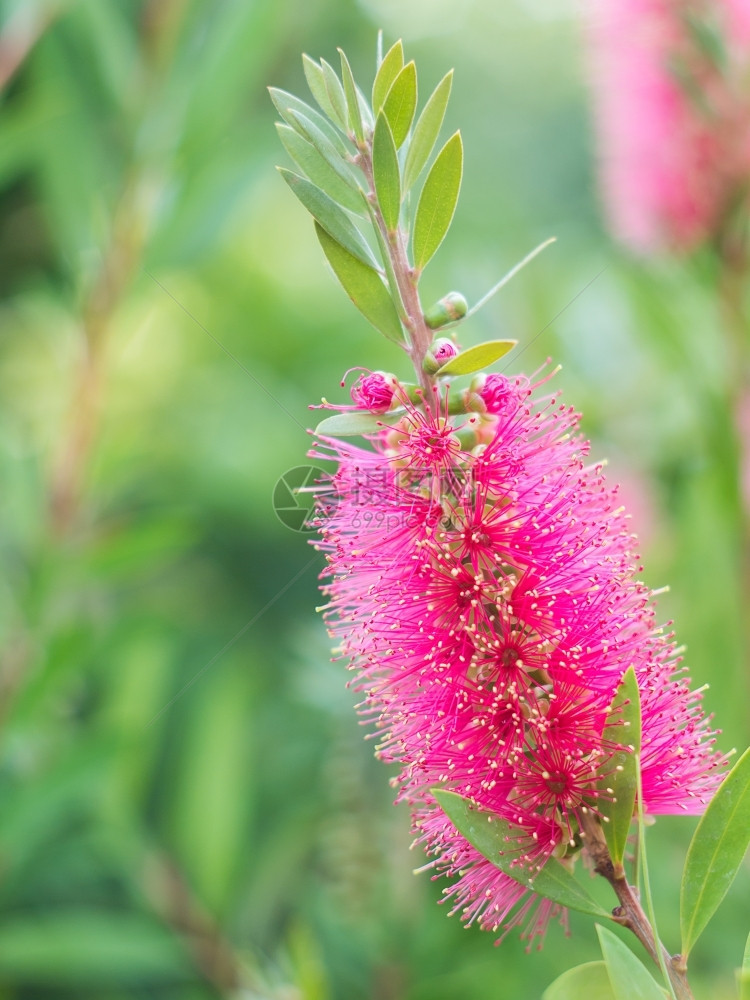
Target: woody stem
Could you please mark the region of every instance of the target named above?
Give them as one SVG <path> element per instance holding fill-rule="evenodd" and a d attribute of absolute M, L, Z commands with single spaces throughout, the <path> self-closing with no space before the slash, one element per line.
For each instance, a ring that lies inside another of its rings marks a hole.
<path fill-rule="evenodd" d="M 613 910 L 613 920 L 632 931 L 658 966 L 665 969 L 677 1000 L 694 1000 L 687 978 L 687 967 L 681 955 L 671 956 L 658 939 L 650 922 L 639 901 L 637 889 L 629 884 L 622 866 L 614 866 L 599 819 L 589 811 L 583 811 L 581 818 L 582 830 L 587 852 L 594 862 L 595 871 L 609 882 L 618 898 L 620 905 Z"/>

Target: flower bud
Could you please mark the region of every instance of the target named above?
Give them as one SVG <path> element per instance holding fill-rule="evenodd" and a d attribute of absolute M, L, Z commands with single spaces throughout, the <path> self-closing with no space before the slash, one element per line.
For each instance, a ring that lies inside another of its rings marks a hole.
<path fill-rule="evenodd" d="M 355 405 L 359 409 L 377 413 L 384 413 L 393 406 L 395 391 L 398 384 L 396 377 L 390 373 L 378 371 L 367 374 L 362 374 L 350 390 L 351 397 Z"/>
<path fill-rule="evenodd" d="M 518 378 L 511 378 L 499 373 L 486 374 L 482 373 L 474 378 L 470 386 L 471 397 L 476 397 L 477 406 L 470 408 L 484 409 L 491 414 L 498 414 L 518 405 L 519 400 L 525 396 L 527 380 Z"/>
<path fill-rule="evenodd" d="M 468 310 L 468 303 L 462 294 L 454 291 L 449 293 L 427 310 L 424 314 L 425 322 L 430 329 L 437 329 L 450 323 L 456 322 L 464 317 Z"/>
<path fill-rule="evenodd" d="M 459 353 L 459 350 L 455 343 L 449 338 L 439 338 L 434 340 L 426 354 L 423 363 L 424 370 L 429 374 L 434 374 L 438 372 L 440 368 Z"/>

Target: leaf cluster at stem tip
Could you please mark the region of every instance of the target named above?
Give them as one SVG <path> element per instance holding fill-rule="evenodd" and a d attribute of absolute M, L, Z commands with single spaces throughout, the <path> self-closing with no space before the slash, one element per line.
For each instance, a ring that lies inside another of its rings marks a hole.
<path fill-rule="evenodd" d="M 362 315 L 382 334 L 409 353 L 426 397 L 438 378 L 475 373 L 503 355 L 517 343 L 510 340 L 486 342 L 435 364 L 429 354 L 433 331 L 453 327 L 477 311 L 552 240 L 543 242 L 507 274 L 470 309 L 461 293 L 451 292 L 424 312 L 419 299 L 419 283 L 422 273 L 441 245 L 453 221 L 463 173 L 463 144 L 458 130 L 440 146 L 440 139 L 452 86 L 453 70 L 445 74 L 419 110 L 417 69 L 413 61 L 406 62 L 400 39 L 382 56 L 382 39 L 379 35 L 376 71 L 371 88 L 360 88 L 346 55 L 339 49 L 339 71 L 325 60 L 303 55 L 303 66 L 313 104 L 277 88 L 270 88 L 271 98 L 282 119 L 276 127 L 295 168 L 279 167 L 281 175 L 314 220 L 316 233 L 331 270 Z M 328 423 L 327 432 L 351 422 Z"/>
<path fill-rule="evenodd" d="M 282 176 L 316 222 L 316 231 L 332 270 L 353 302 L 373 325 L 388 338 L 406 345 L 415 318 L 400 276 L 394 273 L 393 249 L 397 241 L 405 255 L 405 269 L 411 274 L 415 289 L 422 272 L 442 242 L 451 224 L 459 193 L 463 163 L 461 136 L 457 132 L 437 150 L 452 84 L 452 70 L 443 77 L 418 114 L 418 75 L 413 61 L 405 62 L 403 46 L 399 39 L 379 61 L 372 87 L 365 91 L 358 84 L 346 55 L 339 50 L 340 71 L 325 60 L 303 55 L 304 72 L 314 105 L 276 88 L 269 89 L 272 100 L 282 119 L 277 126 L 282 143 L 294 163 L 294 169 L 280 168 Z M 426 176 L 418 198 L 413 198 L 414 190 L 425 170 Z"/>

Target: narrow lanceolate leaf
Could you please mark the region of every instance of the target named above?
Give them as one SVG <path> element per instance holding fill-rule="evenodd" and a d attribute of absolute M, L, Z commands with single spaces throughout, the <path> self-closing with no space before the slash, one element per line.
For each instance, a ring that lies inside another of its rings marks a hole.
<path fill-rule="evenodd" d="M 419 201 L 414 224 L 413 249 L 415 267 L 420 271 L 425 267 L 444 239 L 453 217 L 460 189 L 463 164 L 463 151 L 460 133 L 456 132 L 447 142 L 438 155 L 426 179 Z"/>
<path fill-rule="evenodd" d="M 603 927 L 597 925 L 597 931 L 615 1000 L 665 1000 L 667 994 L 635 955 L 614 933 Z"/>
<path fill-rule="evenodd" d="M 403 344 L 403 330 L 389 292 L 377 272 L 345 249 L 320 225 L 316 223 L 316 233 L 326 256 L 334 272 L 352 301 L 373 326 L 389 339 Z"/>
<path fill-rule="evenodd" d="M 352 255 L 371 267 L 376 263 L 364 238 L 341 208 L 324 192 L 310 181 L 287 169 L 277 168 L 294 193 L 320 225 L 340 244 Z"/>
<path fill-rule="evenodd" d="M 750 934 L 746 942 L 742 967 L 739 974 L 739 984 L 740 1000 L 750 1000 Z"/>
<path fill-rule="evenodd" d="M 570 872 L 554 858 L 549 858 L 541 870 L 532 872 L 513 862 L 516 855 L 512 847 L 517 837 L 512 826 L 500 817 L 478 810 L 471 801 L 455 793 L 442 789 L 433 789 L 432 793 L 440 806 L 462 836 L 496 867 L 517 882 L 532 891 L 565 907 L 600 917 L 609 917 L 607 911 L 594 901 Z"/>
<path fill-rule="evenodd" d="M 635 808 L 638 779 L 638 756 L 641 746 L 641 717 L 639 692 L 635 671 L 631 665 L 624 675 L 611 704 L 603 737 L 608 742 L 620 745 L 605 766 L 605 771 L 598 785 L 603 794 L 597 801 L 597 806 L 604 820 L 602 826 L 612 860 L 617 868 L 622 865 L 629 831 Z"/>
<path fill-rule="evenodd" d="M 342 77 L 347 109 L 347 118 L 350 130 L 360 142 L 364 137 L 364 128 L 357 90 L 351 68 L 345 53 L 339 48 L 342 73 Z"/>
<path fill-rule="evenodd" d="M 340 118 L 339 114 L 330 97 L 326 85 L 326 76 L 321 66 L 304 53 L 302 57 L 305 75 L 309 88 L 314 98 L 323 111 L 342 128 L 346 128 L 346 120 Z"/>
<path fill-rule="evenodd" d="M 326 60 L 321 60 L 321 66 L 323 74 L 326 91 L 330 102 L 335 110 L 336 119 L 342 129 L 347 131 L 347 104 L 344 90 L 340 81 L 333 67 Z"/>
<path fill-rule="evenodd" d="M 603 961 L 596 961 L 577 966 L 565 972 L 546 989 L 541 1000 L 589 1000 L 616 1000 L 611 987 L 606 965 Z"/>
<path fill-rule="evenodd" d="M 362 195 L 343 180 L 340 176 L 321 155 L 316 148 L 289 125 L 277 123 L 276 127 L 282 143 L 291 157 L 310 180 L 335 201 L 351 211 L 365 214 L 366 206 Z"/>
<path fill-rule="evenodd" d="M 312 120 L 302 113 L 290 112 L 298 132 L 313 145 L 334 172 L 355 192 L 357 196 L 353 210 L 367 215 L 368 209 L 364 194 L 354 175 L 354 169 L 347 158 L 342 157 L 334 146 Z"/>
<path fill-rule="evenodd" d="M 415 64 L 412 60 L 400 71 L 389 90 L 383 105 L 383 109 L 390 125 L 397 148 L 403 144 L 409 132 L 417 104 L 417 76 Z"/>
<path fill-rule="evenodd" d="M 682 953 L 686 958 L 695 942 L 720 904 L 736 875 L 750 842 L 750 748 L 737 762 L 720 786 L 698 825 L 688 851 L 681 886 L 680 914 L 682 937 Z"/>
<path fill-rule="evenodd" d="M 335 437 L 344 437 L 378 433 L 386 425 L 394 424 L 404 413 L 402 409 L 399 414 L 377 414 L 353 411 L 338 413 L 326 418 L 317 425 L 314 433 Z"/>
<path fill-rule="evenodd" d="M 190 974 L 191 963 L 173 934 L 145 915 L 98 906 L 73 905 L 61 903 L 46 912 L 6 915 L 0 925 L 0 978 L 7 983 L 27 984 L 32 988 L 21 991 L 27 995 L 48 995 L 54 992 L 76 996 L 159 995 L 162 984 L 166 988 Z"/>
<path fill-rule="evenodd" d="M 347 146 L 344 140 L 334 126 L 322 115 L 311 106 L 297 97 L 277 88 L 269 87 L 269 94 L 276 108 L 283 119 L 294 128 L 301 132 L 298 122 L 293 115 L 301 114 L 312 120 L 339 152 L 342 157 L 348 157 L 351 147 Z"/>
<path fill-rule="evenodd" d="M 376 115 L 381 110 L 391 86 L 403 67 L 404 63 L 404 58 L 402 41 L 398 40 L 388 51 L 380 64 L 374 81 L 372 93 L 372 108 Z"/>
<path fill-rule="evenodd" d="M 372 131 L 374 128 L 374 120 L 368 99 L 357 85 L 356 90 L 359 106 L 360 114 L 366 130 Z"/>
<path fill-rule="evenodd" d="M 396 146 L 385 114 L 381 111 L 378 115 L 373 138 L 373 172 L 375 189 L 378 201 L 384 220 L 389 231 L 394 231 L 398 228 L 401 200 L 400 171 Z"/>
<path fill-rule="evenodd" d="M 444 118 L 452 86 L 453 73 L 452 69 L 440 82 L 426 104 L 416 124 L 407 154 L 404 170 L 404 190 L 408 190 L 417 179 L 428 160 L 437 141 Z"/>
<path fill-rule="evenodd" d="M 483 370 L 510 351 L 518 344 L 517 340 L 503 340 L 489 341 L 468 349 L 455 356 L 439 369 L 437 374 L 441 376 L 448 375 L 464 375 Z"/>

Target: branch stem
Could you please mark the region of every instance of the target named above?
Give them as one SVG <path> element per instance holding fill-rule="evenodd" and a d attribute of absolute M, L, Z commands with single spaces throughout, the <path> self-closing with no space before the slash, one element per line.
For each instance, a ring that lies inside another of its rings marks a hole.
<path fill-rule="evenodd" d="M 606 879 L 612 887 L 620 904 L 613 912 L 613 917 L 617 923 L 633 932 L 654 962 L 667 973 L 672 992 L 676 1000 L 694 1000 L 687 978 L 687 967 L 681 955 L 671 956 L 661 943 L 640 903 L 637 889 L 629 884 L 624 872 L 616 871 L 598 818 L 589 810 L 581 815 L 582 830 L 588 853 L 594 862 L 595 871 Z"/>

